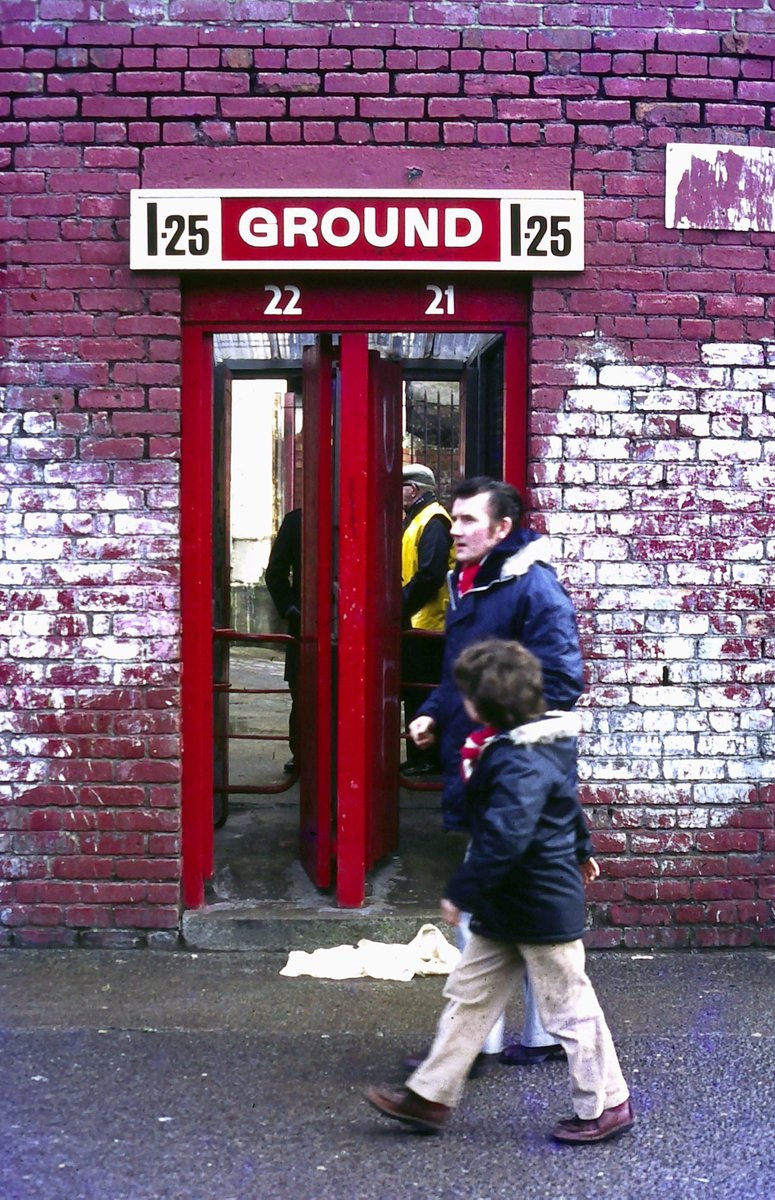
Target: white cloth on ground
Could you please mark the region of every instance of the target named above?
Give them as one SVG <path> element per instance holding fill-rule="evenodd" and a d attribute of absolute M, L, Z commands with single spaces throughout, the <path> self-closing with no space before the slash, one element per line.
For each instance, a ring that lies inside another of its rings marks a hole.
<path fill-rule="evenodd" d="M 345 945 L 328 948 L 319 948 L 312 952 L 291 951 L 286 964 L 279 974 L 291 977 L 306 976 L 329 979 L 371 978 L 409 982 L 416 975 L 448 975 L 460 959 L 460 951 L 448 942 L 440 930 L 434 924 L 424 924 L 409 944 L 385 943 L 362 939 L 354 946 Z"/>

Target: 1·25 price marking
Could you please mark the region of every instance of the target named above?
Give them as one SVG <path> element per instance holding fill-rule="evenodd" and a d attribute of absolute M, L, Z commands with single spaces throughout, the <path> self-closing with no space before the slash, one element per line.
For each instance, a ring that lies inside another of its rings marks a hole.
<path fill-rule="evenodd" d="M 533 214 L 524 218 L 521 204 L 516 203 L 511 206 L 511 252 L 514 257 L 547 257 L 551 254 L 560 258 L 569 256 L 572 250 L 571 217 L 563 215 L 553 215 L 549 217 L 542 214 Z"/>
<path fill-rule="evenodd" d="M 187 252 L 193 256 L 205 256 L 211 246 L 206 214 L 190 214 L 186 216 L 174 213 L 168 214 L 160 224 L 157 203 L 151 201 L 147 206 L 147 252 L 149 256 L 155 257 L 162 253 L 166 256 L 185 256 Z M 165 243 L 160 250 L 160 242 Z"/>

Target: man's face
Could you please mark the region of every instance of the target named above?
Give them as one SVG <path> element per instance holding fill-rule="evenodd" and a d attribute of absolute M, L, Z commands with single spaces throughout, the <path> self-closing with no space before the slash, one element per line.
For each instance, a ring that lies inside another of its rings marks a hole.
<path fill-rule="evenodd" d="M 503 518 L 497 521 L 492 521 L 488 505 L 489 493 L 481 493 L 468 498 L 458 498 L 453 502 L 451 534 L 453 539 L 457 561 L 460 565 L 465 566 L 480 562 L 491 549 L 511 532 L 512 524 L 511 518 Z"/>
<path fill-rule="evenodd" d="M 408 512 L 409 509 L 414 502 L 417 496 L 416 484 L 404 482 L 402 492 L 402 504 L 404 512 Z"/>

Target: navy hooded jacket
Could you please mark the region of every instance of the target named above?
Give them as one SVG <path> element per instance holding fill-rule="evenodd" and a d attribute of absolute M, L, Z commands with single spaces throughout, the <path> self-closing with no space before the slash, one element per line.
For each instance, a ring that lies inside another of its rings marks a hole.
<path fill-rule="evenodd" d="M 544 717 L 499 734 L 486 742 L 465 790 L 471 839 L 465 859 L 448 884 L 444 895 L 462 910 L 472 913 L 471 930 L 494 940 L 534 943 L 566 942 L 580 938 L 585 926 L 585 900 L 579 864 L 592 856 L 586 821 L 577 796 L 576 769 L 576 737 L 581 725 L 577 713 L 549 712 Z"/>
<path fill-rule="evenodd" d="M 519 641 L 540 660 L 543 673 L 545 702 L 549 709 L 571 709 L 583 690 L 583 669 L 574 606 L 550 564 L 549 538 L 522 529 L 513 531 L 502 541 L 497 543 L 481 563 L 472 588 L 461 597 L 458 592 L 459 566 L 447 577 L 451 600 L 446 612 L 444 657 L 441 681 L 416 714 L 434 718 L 443 769 L 442 810 L 446 829 L 466 828 L 462 783 L 459 770 L 459 751 L 474 725 L 466 714 L 453 675 L 454 664 L 462 651 L 473 643 L 490 638 Z"/>

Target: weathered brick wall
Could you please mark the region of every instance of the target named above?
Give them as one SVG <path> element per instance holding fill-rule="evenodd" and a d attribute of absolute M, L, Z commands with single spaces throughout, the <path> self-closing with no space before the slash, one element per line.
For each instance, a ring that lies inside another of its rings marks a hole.
<path fill-rule="evenodd" d="M 408 3 L 398 0 L 287 3 L 282 0 L 4 0 L 0 33 L 0 225 L 7 261 L 2 302 L 1 581 L 9 601 L 1 618 L 0 945 L 170 937 L 177 925 L 180 840 L 178 509 L 179 295 L 175 279 L 132 276 L 127 267 L 128 190 L 141 184 L 145 151 L 166 147 L 285 146 L 486 147 L 494 158 L 513 146 L 552 148 L 572 154 L 571 185 L 587 193 L 588 252 L 584 275 L 538 279 L 531 304 L 532 499 L 559 545 L 562 571 L 579 604 L 591 674 L 582 775 L 605 874 L 594 888 L 595 944 L 666 945 L 774 943 L 775 785 L 772 781 L 772 502 L 774 343 L 772 235 L 664 229 L 664 146 L 677 141 L 773 146 L 775 16 L 766 0 L 737 4 Z"/>
<path fill-rule="evenodd" d="M 543 461 L 534 469 L 547 527 L 562 539 L 566 575 L 581 609 L 590 674 L 589 717 L 582 766 L 585 798 L 593 808 L 597 850 L 606 855 L 605 878 L 592 888 L 598 903 L 596 945 L 653 945 L 724 945 L 771 939 L 774 789 L 765 756 L 772 745 L 772 493 L 766 498 L 772 471 L 772 400 L 766 389 L 775 383 L 775 355 L 760 343 L 702 343 L 697 365 L 645 363 L 649 349 L 644 344 L 639 362 L 613 361 L 626 347 L 594 341 L 576 353 L 575 385 L 564 388 L 560 409 L 541 418 Z"/>

